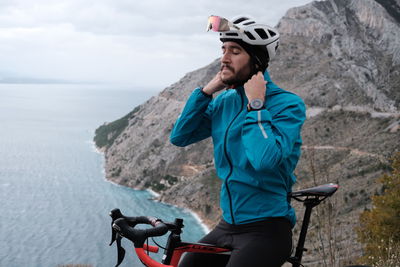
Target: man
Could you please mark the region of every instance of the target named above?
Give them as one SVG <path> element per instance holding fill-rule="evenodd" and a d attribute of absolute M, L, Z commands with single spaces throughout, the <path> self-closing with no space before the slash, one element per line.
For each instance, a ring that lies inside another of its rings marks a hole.
<path fill-rule="evenodd" d="M 221 69 L 206 86 L 195 89 L 189 98 L 182 113 L 176 122 L 170 137 L 172 143 L 178 146 L 185 146 L 212 136 L 214 147 L 215 165 L 218 177 L 222 180 L 220 200 L 223 218 L 216 228 L 199 241 L 232 248 L 232 255 L 228 258 L 221 255 L 190 253 L 181 260 L 180 267 L 199 266 L 223 266 L 234 267 L 281 266 L 289 256 L 292 248 L 292 236 L 291 229 L 295 223 L 295 213 L 289 202 L 287 195 L 295 181 L 293 172 L 300 156 L 301 138 L 300 134 L 302 125 L 305 119 L 305 107 L 303 101 L 295 94 L 282 90 L 272 82 L 266 69 L 270 60 L 275 54 L 279 39 L 278 31 L 266 25 L 256 23 L 250 17 L 240 16 L 230 21 L 212 15 L 209 27 L 220 32 L 222 47 Z M 228 88 L 213 99 L 212 94 Z"/>

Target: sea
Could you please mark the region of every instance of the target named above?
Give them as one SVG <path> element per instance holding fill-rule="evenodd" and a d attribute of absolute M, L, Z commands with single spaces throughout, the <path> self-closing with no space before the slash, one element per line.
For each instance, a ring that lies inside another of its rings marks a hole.
<path fill-rule="evenodd" d="M 183 218 L 185 226 L 182 239 L 186 241 L 196 241 L 207 231 L 190 211 L 153 200 L 154 196 L 149 191 L 140 191 L 111 183 L 105 179 L 104 166 L 104 157 L 95 147 L 93 141 L 95 129 L 104 123 L 119 119 L 157 93 L 157 91 L 110 85 L 80 84 L 0 84 L 0 267 L 57 267 L 71 265 L 78 265 L 94 267 L 105 267 L 114 266 L 117 262 L 117 250 L 115 245 L 109 246 L 111 235 L 111 219 L 108 214 L 113 208 L 118 208 L 125 214 L 131 216 L 154 216 L 170 222 L 177 218 Z M 143 266 L 134 254 L 132 243 L 123 240 L 123 245 L 127 252 L 124 261 L 120 266 Z M 166 238 L 156 238 L 156 243 L 164 244 Z M 155 258 L 160 259 L 161 255 L 156 254 Z"/>

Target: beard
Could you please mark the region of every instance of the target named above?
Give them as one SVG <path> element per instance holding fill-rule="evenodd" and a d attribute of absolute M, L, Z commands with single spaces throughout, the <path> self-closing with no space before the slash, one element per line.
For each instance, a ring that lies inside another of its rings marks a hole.
<path fill-rule="evenodd" d="M 250 62 L 238 70 L 235 70 L 234 68 L 229 65 L 223 64 L 221 67 L 221 72 L 224 68 L 230 70 L 231 73 L 232 74 L 225 78 L 222 78 L 222 82 L 227 85 L 230 86 L 238 86 L 242 85 L 248 81 L 251 78 L 252 74 L 252 70 Z"/>

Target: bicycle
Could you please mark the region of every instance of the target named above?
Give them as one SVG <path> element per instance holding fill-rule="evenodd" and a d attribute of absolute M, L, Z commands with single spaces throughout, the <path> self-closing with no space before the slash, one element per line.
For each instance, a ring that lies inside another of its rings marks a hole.
<path fill-rule="evenodd" d="M 160 219 L 146 216 L 132 217 L 124 216 L 119 209 L 115 209 L 110 212 L 112 219 L 112 237 L 110 247 L 116 240 L 118 253 L 117 266 L 121 264 L 125 255 L 125 251 L 121 244 L 121 239 L 124 237 L 133 242 L 137 256 L 146 267 L 177 267 L 182 254 L 188 252 L 211 253 L 230 255 L 231 249 L 208 244 L 188 242 L 183 242 L 181 239 L 182 228 L 184 227 L 182 219 L 176 218 L 174 222 L 164 222 Z M 308 250 L 304 246 L 310 220 L 312 209 L 318 205 L 327 198 L 333 195 L 339 187 L 337 184 L 330 183 L 289 193 L 290 198 L 304 203 L 305 209 L 304 215 L 298 240 L 294 255 L 288 258 L 287 262 L 291 263 L 293 267 L 297 267 L 304 266 L 301 264 L 303 253 Z M 170 232 L 164 250 L 164 254 L 160 263 L 149 256 L 149 252 L 158 253 L 160 247 L 156 242 L 157 246 L 148 245 L 146 241 L 150 237 L 162 236 Z M 153 226 L 153 228 L 143 229 L 135 229 L 136 224 L 147 224 Z"/>

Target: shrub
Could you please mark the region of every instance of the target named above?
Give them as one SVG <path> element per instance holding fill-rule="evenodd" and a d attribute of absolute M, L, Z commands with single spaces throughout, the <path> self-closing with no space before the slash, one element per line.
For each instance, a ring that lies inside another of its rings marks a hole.
<path fill-rule="evenodd" d="M 365 210 L 360 216 L 360 225 L 356 230 L 359 240 L 364 246 L 365 255 L 360 260 L 364 263 L 371 264 L 375 266 L 399 266 L 400 262 L 400 152 L 393 157 L 392 170 L 390 174 L 386 174 L 379 178 L 378 182 L 382 183 L 383 191 L 381 195 L 376 195 L 372 197 L 373 208 L 369 210 Z"/>

